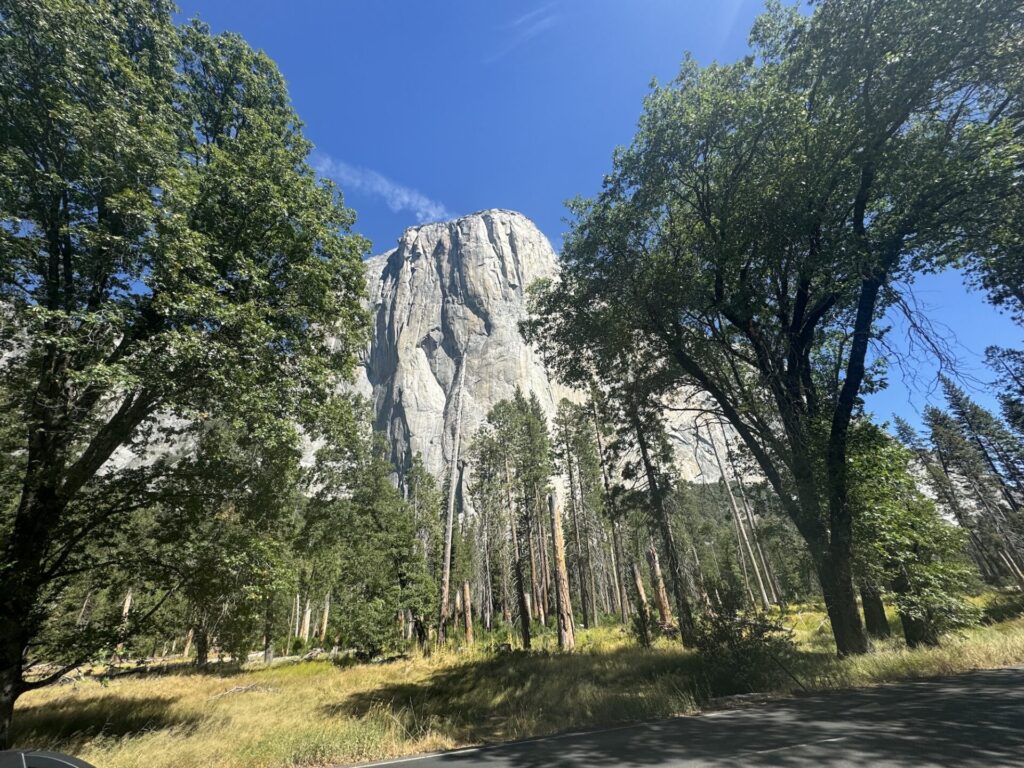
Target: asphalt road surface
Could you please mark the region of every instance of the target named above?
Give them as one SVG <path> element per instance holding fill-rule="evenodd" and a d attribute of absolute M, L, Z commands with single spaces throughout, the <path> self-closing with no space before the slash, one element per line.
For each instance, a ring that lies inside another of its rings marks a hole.
<path fill-rule="evenodd" d="M 943 679 L 892 685 L 858 691 L 829 693 L 695 716 L 376 763 L 413 768 L 546 768 L 550 766 L 687 766 L 872 766 L 1024 766 L 1024 667 L 977 672 Z"/>

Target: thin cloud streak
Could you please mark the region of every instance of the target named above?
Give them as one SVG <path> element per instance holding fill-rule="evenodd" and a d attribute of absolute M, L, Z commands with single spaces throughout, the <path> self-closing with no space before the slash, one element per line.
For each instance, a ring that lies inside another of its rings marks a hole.
<path fill-rule="evenodd" d="M 379 198 L 394 212 L 410 211 L 420 224 L 454 218 L 453 214 L 441 202 L 433 200 L 420 192 L 396 182 L 373 170 L 359 167 L 332 158 L 322 153 L 315 153 L 311 160 L 311 165 L 318 174 L 331 178 L 341 186 L 343 191 L 349 190 Z"/>
<path fill-rule="evenodd" d="M 491 64 L 503 58 L 518 48 L 552 27 L 559 18 L 558 14 L 550 12 L 555 4 L 550 3 L 546 5 L 521 15 L 502 28 L 512 31 L 507 41 L 484 59 L 484 63 Z"/>
<path fill-rule="evenodd" d="M 507 25 L 507 28 L 513 28 L 520 27 L 534 19 L 547 14 L 554 7 L 555 3 L 549 3 L 545 5 L 524 14 L 514 20 Z"/>

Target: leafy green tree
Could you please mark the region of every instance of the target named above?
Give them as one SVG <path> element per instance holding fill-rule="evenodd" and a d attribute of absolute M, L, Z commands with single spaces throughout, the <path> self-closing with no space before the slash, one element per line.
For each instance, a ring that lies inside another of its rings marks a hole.
<path fill-rule="evenodd" d="M 940 517 L 933 502 L 922 493 L 911 470 L 914 454 L 868 421 L 855 424 L 850 453 L 851 501 L 855 522 L 854 533 L 858 544 L 855 564 L 859 577 L 894 594 L 908 646 L 937 645 L 943 632 L 968 625 L 977 620 L 977 613 L 964 598 L 976 575 L 966 557 L 966 532 Z"/>
<path fill-rule="evenodd" d="M 881 334 L 880 316 L 901 301 L 900 285 L 923 267 L 943 264 L 997 243 L 998 205 L 1016 195 L 1021 139 L 1003 105 L 1008 97 L 1003 61 L 1021 48 L 1021 9 L 1014 0 L 992 0 L 981 14 L 973 0 L 936 0 L 932 2 L 820 0 L 809 16 L 775 6 L 752 30 L 753 54 L 736 64 L 701 67 L 687 58 L 676 80 L 648 96 L 633 146 L 617 152 L 600 196 L 571 206 L 577 220 L 564 243 L 562 279 L 542 293 L 536 309 L 565 356 L 599 342 L 598 334 L 616 326 L 629 330 L 613 339 L 641 348 L 708 393 L 754 458 L 805 541 L 814 560 L 839 654 L 861 653 L 868 648 L 852 580 L 853 520 L 848 498 L 848 439 L 863 393 L 882 384 L 868 351 Z"/>
<path fill-rule="evenodd" d="M 289 440 L 244 430 L 223 422 L 212 421 L 189 456 L 180 460 L 160 482 L 150 526 L 136 529 L 133 538 L 145 559 L 134 569 L 155 584 L 171 585 L 187 602 L 186 624 L 193 634 L 199 667 L 206 664 L 212 641 L 237 659 L 244 660 L 261 630 L 270 644 L 273 640 L 276 599 L 293 579 L 291 551 L 298 526 L 302 486 L 301 453 L 297 433 Z M 147 560 L 157 565 L 155 571 L 146 567 Z"/>
<path fill-rule="evenodd" d="M 362 239 L 347 234 L 354 216 L 305 162 L 310 150 L 275 64 L 232 34 L 214 36 L 198 22 L 176 29 L 166 0 L 43 0 L 0 3 L 0 100 L 5 105 L 0 135 L 0 294 L 4 343 L 0 387 L 18 438 L 5 443 L 5 461 L 17 467 L 0 526 L 0 746 L 7 745 L 14 700 L 25 690 L 49 683 L 61 673 L 27 678 L 38 639 L 73 577 L 106 561 L 101 551 L 173 461 L 155 446 L 183 442 L 210 416 L 239 423 L 268 437 L 303 424 L 314 437 L 318 409 L 333 398 L 338 379 L 349 372 L 364 335 Z"/>

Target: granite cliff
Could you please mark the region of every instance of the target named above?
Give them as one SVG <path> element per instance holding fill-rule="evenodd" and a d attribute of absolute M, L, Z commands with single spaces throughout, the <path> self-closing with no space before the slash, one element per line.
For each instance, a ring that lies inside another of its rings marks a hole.
<path fill-rule="evenodd" d="M 511 397 L 517 387 L 535 394 L 551 417 L 561 398 L 580 399 L 580 395 L 551 380 L 539 355 L 524 341 L 517 326 L 527 315 L 527 288 L 538 278 L 558 276 L 558 259 L 548 240 L 528 218 L 513 211 L 490 209 L 445 222 L 427 224 L 406 229 L 395 249 L 367 260 L 367 284 L 374 333 L 361 365 L 356 387 L 371 401 L 376 427 L 387 435 L 394 464 L 402 472 L 419 452 L 428 470 L 440 478 L 447 472 L 457 432 L 464 451 L 496 402 Z M 695 446 L 690 419 L 683 414 L 671 414 L 669 428 L 682 474 L 691 479 L 715 479 L 714 460 L 706 446 Z"/>

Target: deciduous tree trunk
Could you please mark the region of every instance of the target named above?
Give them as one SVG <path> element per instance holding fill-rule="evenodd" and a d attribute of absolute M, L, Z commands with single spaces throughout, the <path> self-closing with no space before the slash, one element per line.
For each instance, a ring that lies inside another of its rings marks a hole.
<path fill-rule="evenodd" d="M 891 634 L 891 629 L 886 614 L 880 591 L 872 585 L 862 584 L 860 590 L 866 629 L 869 635 L 876 638 L 888 638 Z"/>
<path fill-rule="evenodd" d="M 22 654 L 16 624 L 12 622 L 5 622 L 6 626 L 0 629 L 0 751 L 11 748 L 11 728 L 15 703 L 19 695 L 23 692 L 22 669 Z"/>
<path fill-rule="evenodd" d="M 205 627 L 196 628 L 194 635 L 197 655 L 196 660 L 196 666 L 200 667 L 204 667 L 208 664 L 209 646 L 209 636 Z"/>

